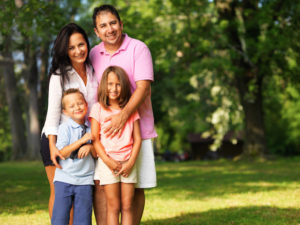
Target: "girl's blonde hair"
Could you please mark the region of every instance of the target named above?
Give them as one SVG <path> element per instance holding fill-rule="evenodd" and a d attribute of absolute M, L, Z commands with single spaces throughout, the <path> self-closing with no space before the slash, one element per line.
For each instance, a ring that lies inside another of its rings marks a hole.
<path fill-rule="evenodd" d="M 105 108 L 108 109 L 109 105 L 108 92 L 107 87 L 108 77 L 109 73 L 113 72 L 118 78 L 120 82 L 121 90 L 120 96 L 119 99 L 119 104 L 120 108 L 124 108 L 125 106 L 128 102 L 131 96 L 130 83 L 127 73 L 120 67 L 116 66 L 108 66 L 103 73 L 101 81 L 98 88 L 98 100 L 101 105 Z"/>

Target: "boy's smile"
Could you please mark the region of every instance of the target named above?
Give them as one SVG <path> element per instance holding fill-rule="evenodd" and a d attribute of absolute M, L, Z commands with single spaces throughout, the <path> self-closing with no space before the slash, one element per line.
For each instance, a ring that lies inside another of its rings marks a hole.
<path fill-rule="evenodd" d="M 85 116 L 87 112 L 88 106 L 87 108 L 87 104 L 82 94 L 78 93 L 74 93 L 64 96 L 63 100 L 64 106 L 63 113 L 72 118 L 73 120 L 79 124 L 83 124 L 85 121 Z"/>

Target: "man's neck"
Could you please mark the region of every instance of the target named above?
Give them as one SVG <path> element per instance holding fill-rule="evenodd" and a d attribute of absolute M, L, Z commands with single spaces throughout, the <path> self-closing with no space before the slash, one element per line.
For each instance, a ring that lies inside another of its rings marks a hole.
<path fill-rule="evenodd" d="M 107 52 L 112 55 L 113 54 L 117 51 L 118 51 L 122 44 L 124 40 L 125 36 L 126 35 L 122 34 L 122 38 L 121 38 L 120 42 L 113 45 L 108 44 L 104 43 L 104 47 Z"/>

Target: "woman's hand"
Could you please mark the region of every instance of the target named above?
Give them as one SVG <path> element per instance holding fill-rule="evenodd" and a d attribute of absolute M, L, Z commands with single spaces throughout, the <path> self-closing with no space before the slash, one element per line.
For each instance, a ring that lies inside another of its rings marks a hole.
<path fill-rule="evenodd" d="M 52 157 L 50 157 L 54 165 L 58 168 L 62 169 L 61 165 L 57 162 L 57 157 L 58 157 L 63 160 L 65 160 L 65 159 L 61 154 L 60 152 L 55 145 L 51 147 L 50 148 L 50 156 Z"/>

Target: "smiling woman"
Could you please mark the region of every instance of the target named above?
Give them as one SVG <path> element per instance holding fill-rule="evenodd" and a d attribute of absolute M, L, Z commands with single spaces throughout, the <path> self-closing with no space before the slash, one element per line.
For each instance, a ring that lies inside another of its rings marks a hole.
<path fill-rule="evenodd" d="M 84 96 L 88 104 L 89 109 L 97 100 L 97 88 L 98 84 L 96 79 L 93 74 L 93 70 L 89 62 L 88 56 L 90 47 L 86 33 L 81 27 L 74 23 L 70 23 L 63 27 L 56 38 L 52 52 L 52 62 L 50 72 L 49 91 L 47 117 L 42 131 L 41 148 L 41 153 L 50 186 L 49 211 L 50 219 L 52 216 L 52 211 L 54 200 L 54 186 L 53 181 L 55 168 L 60 166 L 57 162 L 57 157 L 63 158 L 56 146 L 56 139 L 58 132 L 58 128 L 60 124 L 66 121 L 68 117 L 62 113 L 61 102 L 63 91 L 72 88 L 78 89 Z"/>
<path fill-rule="evenodd" d="M 88 48 L 87 43 L 84 37 L 81 33 L 75 33 L 70 36 L 68 50 L 68 55 L 71 62 L 72 66 L 78 73 L 86 85 L 87 79 L 84 63 L 86 61 L 88 54 Z"/>

